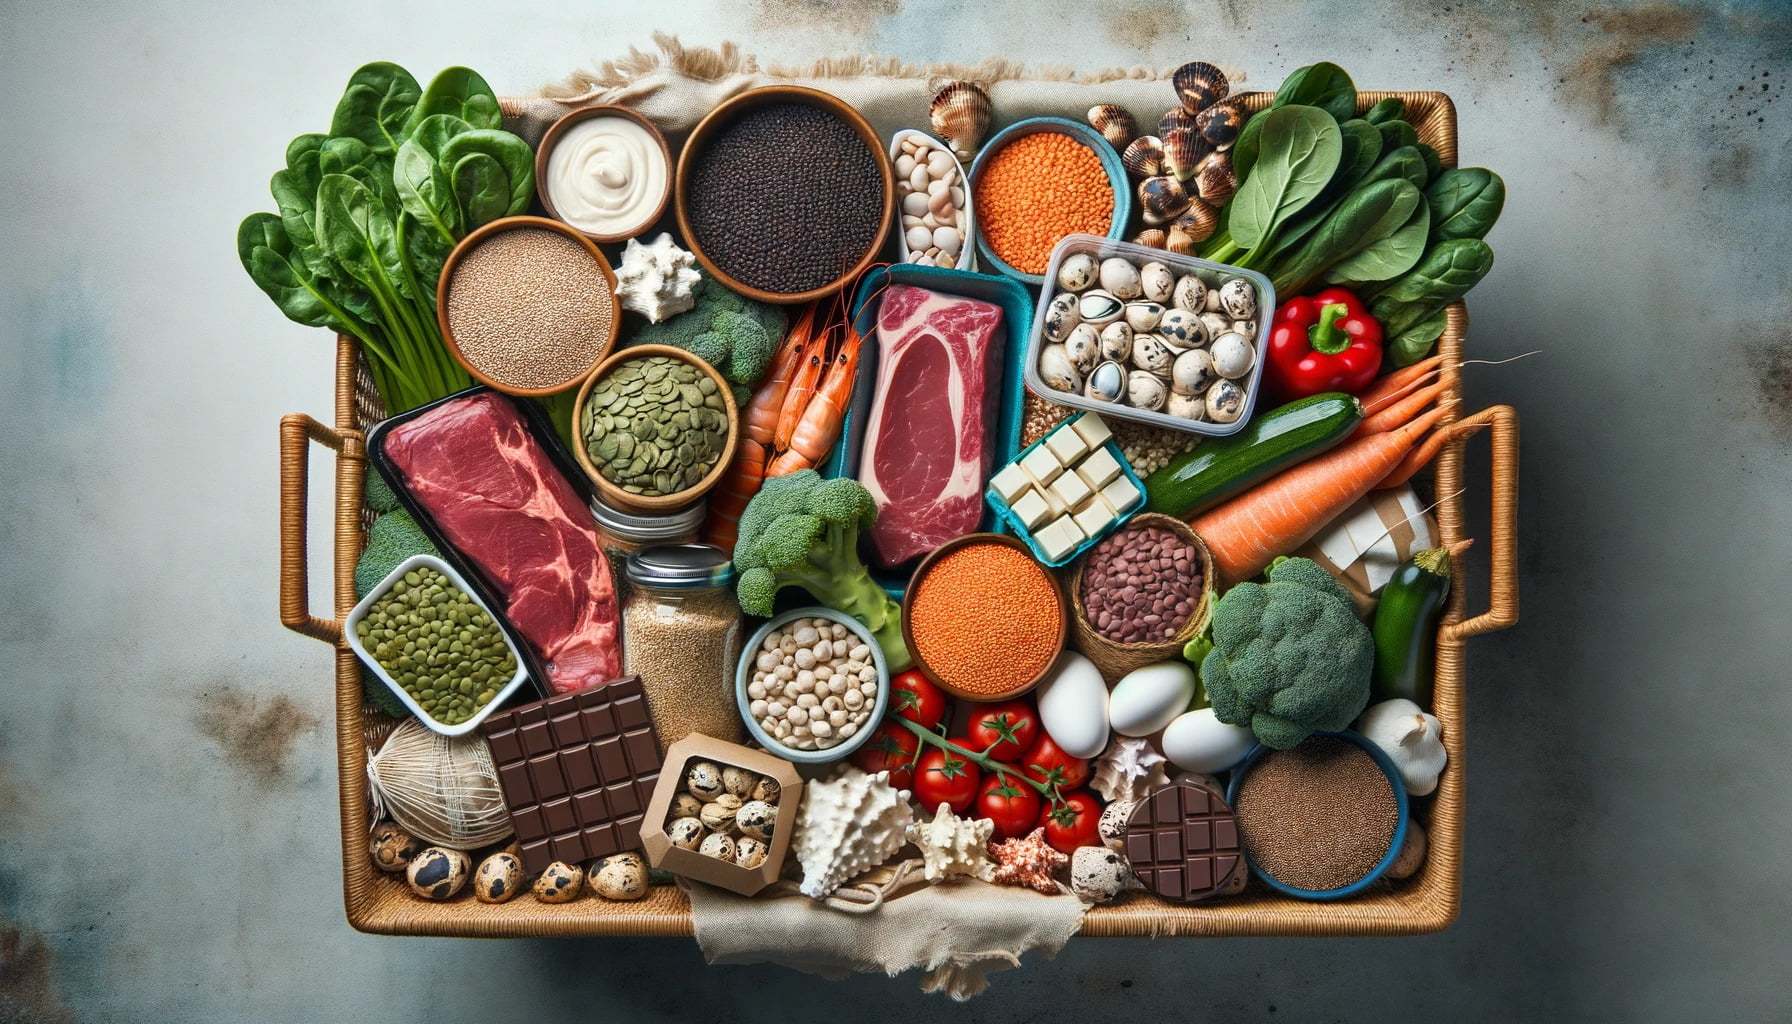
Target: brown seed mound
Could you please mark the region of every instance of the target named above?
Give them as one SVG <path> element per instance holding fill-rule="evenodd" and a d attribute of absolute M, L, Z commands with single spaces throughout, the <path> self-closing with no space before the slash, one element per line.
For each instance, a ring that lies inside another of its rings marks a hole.
<path fill-rule="evenodd" d="M 1259 869 L 1287 885 L 1317 892 L 1339 888 L 1363 879 L 1388 852 L 1398 820 L 1398 804 L 1385 774 L 1369 754 L 1348 740 L 1314 736 L 1291 750 L 1269 753 L 1243 778 L 1235 808 L 1243 845 Z"/>
<path fill-rule="evenodd" d="M 463 257 L 451 278 L 447 306 L 447 321 L 462 356 L 484 376 L 503 386 L 525 389 L 547 388 L 574 382 L 600 358 L 615 315 L 614 300 L 602 269 L 577 241 L 543 228 L 513 228 L 488 237 Z"/>

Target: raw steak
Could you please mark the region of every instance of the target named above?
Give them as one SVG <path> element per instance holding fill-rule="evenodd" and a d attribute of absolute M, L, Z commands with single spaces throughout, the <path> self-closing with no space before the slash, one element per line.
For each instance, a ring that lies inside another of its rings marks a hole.
<path fill-rule="evenodd" d="M 990 471 L 996 383 L 1002 363 L 1001 308 L 992 304 L 898 284 L 885 290 L 878 315 L 877 338 L 880 353 L 875 392 L 864 437 L 859 476 L 879 505 L 879 515 L 870 532 L 877 562 L 892 568 L 960 535 L 976 531 L 982 515 L 982 491 Z"/>
<path fill-rule="evenodd" d="M 441 405 L 393 429 L 384 440 L 384 452 L 403 474 L 409 491 L 430 514 L 448 541 L 481 571 L 499 591 L 512 625 L 541 654 L 552 693 L 572 692 L 621 676 L 617 596 L 591 513 L 531 433 L 510 400 L 487 392 Z"/>

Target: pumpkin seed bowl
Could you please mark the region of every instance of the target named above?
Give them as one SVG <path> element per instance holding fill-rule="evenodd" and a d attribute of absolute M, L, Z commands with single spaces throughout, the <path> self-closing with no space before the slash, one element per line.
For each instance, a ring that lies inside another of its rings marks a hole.
<path fill-rule="evenodd" d="M 635 515 L 662 515 L 682 509 L 701 499 L 725 474 L 739 444 L 738 409 L 727 381 L 703 360 L 671 346 L 641 345 L 613 352 L 584 379 L 574 403 L 571 423 L 574 455 L 606 504 Z"/>

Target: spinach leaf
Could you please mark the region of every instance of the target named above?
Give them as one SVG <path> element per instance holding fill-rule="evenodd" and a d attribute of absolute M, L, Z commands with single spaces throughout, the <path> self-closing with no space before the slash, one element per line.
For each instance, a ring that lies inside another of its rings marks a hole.
<path fill-rule="evenodd" d="M 392 176 L 392 164 L 390 158 L 379 154 L 358 139 L 351 137 L 335 137 L 325 141 L 319 151 L 318 158 L 319 183 L 324 175 L 341 174 L 354 178 L 373 192 L 376 198 L 390 208 L 397 205 L 398 199 Z"/>
<path fill-rule="evenodd" d="M 1235 177 L 1240 182 L 1246 180 L 1255 164 L 1259 153 L 1259 141 L 1265 119 L 1273 107 L 1258 112 L 1246 122 L 1232 148 L 1232 164 Z"/>
<path fill-rule="evenodd" d="M 1322 277 L 1326 282 L 1356 287 L 1364 283 L 1393 279 L 1411 269 L 1420 259 L 1426 250 L 1431 210 L 1422 200 L 1413 206 L 1404 223 L 1392 232 L 1376 239 L 1358 251 L 1332 264 Z"/>
<path fill-rule="evenodd" d="M 1376 165 L 1367 176 L 1365 180 L 1375 181 L 1395 179 L 1406 180 L 1417 188 L 1424 188 L 1428 180 L 1428 173 L 1423 159 L 1416 147 L 1403 146 L 1390 150 L 1385 150 Z"/>
<path fill-rule="evenodd" d="M 374 62 L 363 66 L 353 74 L 332 118 L 330 135 L 354 137 L 376 152 L 389 156 L 394 155 L 405 136 L 405 128 L 420 97 L 420 89 L 414 78 L 403 68 L 389 62 Z"/>
<path fill-rule="evenodd" d="M 449 176 L 466 217 L 465 228 L 470 230 L 500 217 L 522 213 L 527 209 L 534 195 L 534 155 L 528 144 L 516 136 L 501 130 L 476 129 L 456 135 L 441 150 L 441 163 L 449 168 Z"/>
<path fill-rule="evenodd" d="M 1373 125 L 1378 125 L 1384 122 L 1403 118 L 1405 111 L 1405 103 L 1400 97 L 1391 97 L 1375 103 L 1368 111 L 1363 114 L 1363 118 Z"/>
<path fill-rule="evenodd" d="M 1434 314 L 1418 324 L 1396 335 L 1389 336 L 1384 343 L 1384 356 L 1392 367 L 1408 366 L 1426 357 L 1447 326 L 1447 311 L 1440 308 Z"/>
<path fill-rule="evenodd" d="M 1384 137 L 1384 149 L 1391 150 L 1404 146 L 1415 146 L 1419 143 L 1416 131 L 1407 121 L 1395 119 L 1375 125 Z"/>
<path fill-rule="evenodd" d="M 1483 168 L 1447 169 L 1426 188 L 1426 196 L 1432 212 L 1431 241 L 1438 242 L 1453 239 L 1477 239 L 1485 237 L 1502 211 L 1505 195 L 1503 180 L 1495 173 Z"/>
<path fill-rule="evenodd" d="M 498 129 L 502 127 L 502 116 L 496 96 L 486 82 L 477 72 L 465 67 L 450 67 L 437 74 L 421 95 L 404 128 L 405 137 L 409 138 L 426 118 L 439 114 L 451 114 L 474 128 Z"/>
<path fill-rule="evenodd" d="M 339 291 L 331 282 L 314 274 L 298 257 L 279 217 L 271 213 L 255 213 L 239 224 L 237 246 L 240 261 L 253 280 L 288 318 L 307 326 L 322 327 L 360 334 L 364 329 L 358 318 L 343 308 Z"/>
<path fill-rule="evenodd" d="M 1293 251 L 1335 208 L 1339 199 L 1365 180 L 1378 159 L 1382 142 L 1380 134 L 1364 120 L 1355 119 L 1339 124 L 1342 149 L 1339 165 L 1332 179 L 1318 197 L 1297 214 L 1289 218 L 1274 240 L 1273 246 L 1267 255 L 1253 258 L 1252 265 L 1274 267 L 1285 254 Z"/>
<path fill-rule="evenodd" d="M 393 178 L 402 209 L 422 226 L 450 244 L 462 237 L 468 228 L 457 200 L 448 167 L 442 158 L 442 152 L 452 138 L 473 129 L 467 122 L 455 115 L 437 114 L 424 119 L 399 148 L 394 163 Z"/>
<path fill-rule="evenodd" d="M 1261 132 L 1258 163 L 1233 197 L 1229 226 L 1237 246 L 1252 250 L 1271 237 L 1278 226 L 1316 197 L 1331 179 L 1341 158 L 1342 142 L 1337 122 L 1323 110 L 1303 105 L 1289 105 L 1271 111 Z"/>
<path fill-rule="evenodd" d="M 1454 239 L 1435 244 L 1410 271 L 1379 288 L 1370 301 L 1370 312 L 1382 323 L 1387 336 L 1398 335 L 1424 322 L 1444 306 L 1463 296 L 1489 272 L 1493 263 L 1493 251 L 1480 239 Z"/>
<path fill-rule="evenodd" d="M 1339 122 L 1355 117 L 1356 111 L 1356 91 L 1350 76 L 1340 66 L 1327 62 L 1321 62 L 1297 70 L 1285 79 L 1275 96 L 1274 106 L 1303 105 L 1321 108 Z"/>
<path fill-rule="evenodd" d="M 322 180 L 318 193 L 316 228 L 319 246 L 351 276 L 369 289 L 376 299 L 389 299 L 400 291 L 396 284 L 406 276 L 392 218 L 388 210 L 364 184 L 345 174 L 326 174 Z"/>
<path fill-rule="evenodd" d="M 1415 208 L 1424 206 L 1423 194 L 1407 180 L 1397 178 L 1370 182 L 1354 190 L 1290 260 L 1281 266 L 1273 282 L 1278 294 L 1295 295 L 1335 264 L 1348 259 L 1402 229 L 1408 222 Z"/>
<path fill-rule="evenodd" d="M 1428 181 L 1434 181 L 1443 170 L 1441 156 L 1434 147 L 1419 141 L 1415 147 L 1426 165 Z"/>

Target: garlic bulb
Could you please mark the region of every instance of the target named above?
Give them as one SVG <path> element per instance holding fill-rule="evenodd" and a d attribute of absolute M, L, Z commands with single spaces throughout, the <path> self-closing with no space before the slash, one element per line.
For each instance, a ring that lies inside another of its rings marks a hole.
<path fill-rule="evenodd" d="M 1442 743 L 1442 722 L 1409 700 L 1393 699 L 1369 706 L 1356 723 L 1357 731 L 1385 752 L 1397 767 L 1408 792 L 1415 796 L 1427 795 L 1434 791 L 1447 759 L 1447 753 Z"/>

